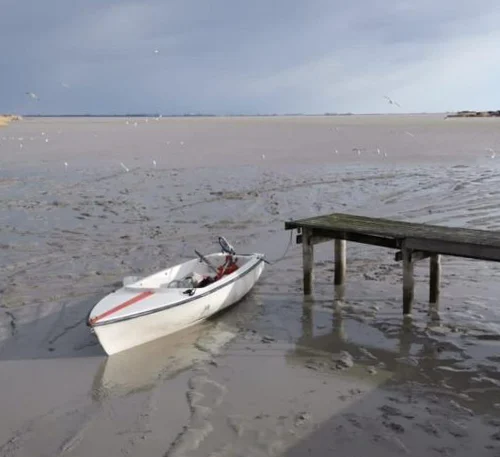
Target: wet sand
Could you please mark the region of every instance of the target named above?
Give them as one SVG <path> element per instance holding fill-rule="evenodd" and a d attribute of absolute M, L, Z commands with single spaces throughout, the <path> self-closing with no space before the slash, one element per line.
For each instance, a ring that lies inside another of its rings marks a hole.
<path fill-rule="evenodd" d="M 495 230 L 500 229 L 499 191 L 500 157 L 491 157 L 500 141 L 499 119 L 448 119 L 438 115 L 207 119 L 38 119 L 25 119 L 0 131 L 0 453 L 10 457 L 38 455 L 248 456 L 351 455 L 500 455 L 500 311 L 498 307 L 500 264 L 444 257 L 440 309 L 429 312 L 427 302 L 427 262 L 418 263 L 415 314 L 409 322 L 401 319 L 401 265 L 393 260 L 393 251 L 350 243 L 347 248 L 348 268 L 345 296 L 339 297 L 333 288 L 333 248 L 329 243 L 318 247 L 314 298 L 303 299 L 301 288 L 301 252 L 283 229 L 284 220 L 337 211 Z M 216 248 L 216 235 L 225 235 L 241 252 L 262 251 L 273 261 L 251 294 L 231 310 L 197 327 L 108 358 L 84 324 L 87 311 L 126 276 L 146 274 L 193 256 L 194 248 L 206 253 Z"/>

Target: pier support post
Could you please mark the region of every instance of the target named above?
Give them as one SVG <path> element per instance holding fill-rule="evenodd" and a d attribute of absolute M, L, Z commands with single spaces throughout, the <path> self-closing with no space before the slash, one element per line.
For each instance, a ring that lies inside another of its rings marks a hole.
<path fill-rule="evenodd" d="M 414 263 L 412 257 L 412 251 L 409 249 L 403 247 L 402 251 L 403 271 L 403 314 L 407 315 L 411 314 L 414 298 Z"/>
<path fill-rule="evenodd" d="M 310 297 L 305 297 L 303 302 L 302 315 L 302 337 L 306 339 L 311 339 L 314 335 L 314 326 L 313 313 L 312 311 L 314 303 L 313 299 Z"/>
<path fill-rule="evenodd" d="M 342 239 L 335 239 L 335 254 L 334 277 L 334 285 L 339 286 L 344 285 L 346 272 L 346 241 Z"/>
<path fill-rule="evenodd" d="M 314 272 L 313 270 L 314 264 L 314 247 L 312 237 L 312 231 L 308 229 L 304 228 L 302 232 L 302 239 L 303 261 L 303 291 L 304 295 L 310 295 L 312 292 L 312 284 Z"/>
<path fill-rule="evenodd" d="M 440 254 L 432 254 L 430 257 L 430 272 L 429 295 L 429 302 L 432 304 L 437 304 L 439 301 L 440 290 L 441 268 L 441 258 Z"/>

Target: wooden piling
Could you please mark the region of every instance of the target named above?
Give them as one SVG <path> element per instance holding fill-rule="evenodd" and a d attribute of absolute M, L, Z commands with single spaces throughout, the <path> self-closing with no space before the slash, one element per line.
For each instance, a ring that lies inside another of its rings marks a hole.
<path fill-rule="evenodd" d="M 314 248 L 312 236 L 312 231 L 308 229 L 303 229 L 302 234 L 303 265 L 303 291 L 304 295 L 310 295 L 312 292 L 312 287 L 314 270 Z"/>
<path fill-rule="evenodd" d="M 344 285 L 346 272 L 346 241 L 342 239 L 335 239 L 335 256 L 334 285 L 339 286 Z"/>
<path fill-rule="evenodd" d="M 407 315 L 411 314 L 414 298 L 414 262 L 412 258 L 412 252 L 410 249 L 402 248 L 403 272 L 403 314 Z"/>
<path fill-rule="evenodd" d="M 429 295 L 429 302 L 432 304 L 437 304 L 439 301 L 440 290 L 441 268 L 441 258 L 440 254 L 432 254 L 430 257 L 430 262 Z"/>

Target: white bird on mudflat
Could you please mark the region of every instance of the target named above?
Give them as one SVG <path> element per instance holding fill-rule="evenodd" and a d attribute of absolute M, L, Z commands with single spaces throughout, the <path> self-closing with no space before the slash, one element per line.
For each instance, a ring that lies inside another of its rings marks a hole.
<path fill-rule="evenodd" d="M 490 156 L 491 158 L 495 158 L 496 156 L 496 155 L 495 151 L 491 148 L 486 148 L 486 151 L 490 152 L 491 155 Z"/>

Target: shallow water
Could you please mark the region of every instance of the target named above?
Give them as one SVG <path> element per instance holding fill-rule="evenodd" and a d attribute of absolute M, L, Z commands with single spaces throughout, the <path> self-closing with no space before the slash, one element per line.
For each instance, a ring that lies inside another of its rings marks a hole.
<path fill-rule="evenodd" d="M 350 453 L 360 452 L 354 438 L 356 430 L 386 437 L 371 444 L 384 456 L 405 449 L 439 455 L 452 448 L 457 456 L 479 447 L 488 456 L 496 450 L 494 417 L 499 417 L 500 322 L 498 264 L 444 257 L 440 309 L 428 313 L 427 262 L 418 263 L 414 319 L 404 323 L 401 314 L 401 267 L 390 250 L 348 243 L 348 279 L 343 297 L 333 288 L 333 246 L 328 243 L 317 246 L 314 299 L 304 299 L 301 290 L 301 250 L 283 229 L 284 220 L 332 212 L 344 212 L 439 224 L 499 230 L 500 208 L 497 204 L 500 160 L 484 149 L 499 145 L 500 133 L 496 120 L 444 120 L 438 116 L 370 117 L 137 120 L 137 128 L 123 119 L 37 119 L 20 122 L 0 131 L 0 306 L 0 386 L 0 408 L 6 412 L 0 421 L 0 450 L 16 457 L 41 448 L 47 455 L 133 452 L 148 455 L 241 455 L 299 452 L 310 433 L 319 433 L 318 442 L 329 443 L 322 429 L 332 415 L 347 420 L 339 439 L 324 446 Z M 240 252 L 264 251 L 272 263 L 249 297 L 228 312 L 197 328 L 108 359 L 83 323 L 89 308 L 127 275 L 145 274 L 193 256 L 193 250 L 212 251 L 218 235 L 225 235 Z M 408 412 L 402 422 L 371 423 L 374 409 L 393 404 L 382 391 L 390 390 L 405 408 L 415 409 L 414 397 L 429 403 L 428 410 Z M 347 382 L 332 366 L 332 355 L 347 350 L 354 360 Z M 458 446 L 442 423 L 445 417 L 455 417 L 469 432 L 460 439 L 468 445 Z M 186 383 L 200 375 L 205 376 L 187 397 L 204 395 L 206 417 L 198 416 L 192 398 L 186 405 Z M 270 394 L 257 400 L 244 377 L 260 372 L 256 385 Z M 287 435 L 294 419 L 305 408 L 306 431 Z M 321 407 L 321 398 L 335 392 L 330 408 Z M 366 395 L 349 394 L 358 382 Z M 297 399 L 314 389 L 318 392 L 301 403 Z M 175 420 L 168 402 L 181 411 Z M 373 426 L 390 431 L 389 439 Z M 254 419 L 259 413 L 273 420 Z M 280 384 L 290 386 L 280 394 Z"/>

